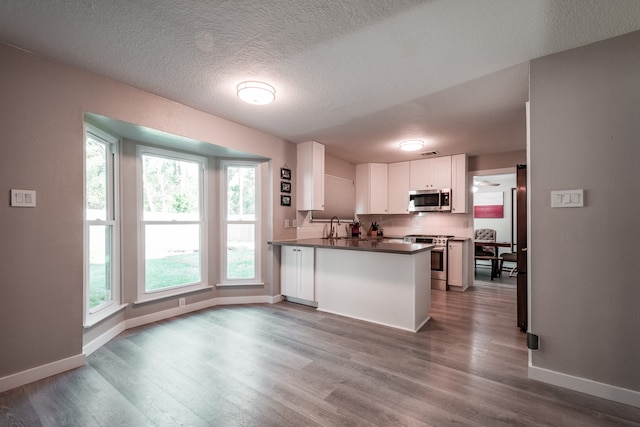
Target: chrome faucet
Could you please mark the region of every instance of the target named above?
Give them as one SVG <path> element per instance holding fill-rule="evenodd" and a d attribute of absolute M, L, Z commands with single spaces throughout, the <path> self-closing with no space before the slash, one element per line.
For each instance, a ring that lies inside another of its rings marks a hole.
<path fill-rule="evenodd" d="M 338 217 L 336 216 L 331 217 L 330 226 L 329 238 L 337 238 L 338 236 L 337 227 L 335 230 L 333 224 L 333 220 L 335 219 L 337 220 L 337 224 L 338 226 L 340 225 L 340 221 Z M 335 237 L 334 235 L 335 232 Z"/>

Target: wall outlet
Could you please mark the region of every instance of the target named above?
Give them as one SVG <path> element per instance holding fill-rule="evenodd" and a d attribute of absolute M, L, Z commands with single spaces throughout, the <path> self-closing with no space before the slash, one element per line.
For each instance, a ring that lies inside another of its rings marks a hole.
<path fill-rule="evenodd" d="M 285 219 L 284 222 L 284 228 L 286 229 L 290 228 L 289 221 L 289 219 Z"/>
<path fill-rule="evenodd" d="M 185 298 L 179 298 L 179 307 L 184 307 L 185 305 Z"/>
<path fill-rule="evenodd" d="M 292 226 L 293 228 L 297 228 L 297 219 L 293 219 L 292 222 Z"/>

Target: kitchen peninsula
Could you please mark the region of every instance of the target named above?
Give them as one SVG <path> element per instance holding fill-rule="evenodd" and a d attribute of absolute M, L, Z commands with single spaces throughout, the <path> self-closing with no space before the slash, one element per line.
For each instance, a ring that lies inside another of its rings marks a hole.
<path fill-rule="evenodd" d="M 291 297 L 299 297 L 317 302 L 318 310 L 354 318 L 414 332 L 418 330 L 428 321 L 431 300 L 430 265 L 430 251 L 433 245 L 427 244 L 408 244 L 381 239 L 363 239 L 357 238 L 323 239 L 319 238 L 270 242 L 271 246 L 281 246 L 281 295 Z"/>

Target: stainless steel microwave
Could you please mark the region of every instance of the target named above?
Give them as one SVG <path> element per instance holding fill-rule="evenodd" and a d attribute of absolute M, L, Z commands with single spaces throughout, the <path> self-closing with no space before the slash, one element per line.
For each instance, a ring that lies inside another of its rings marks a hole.
<path fill-rule="evenodd" d="M 451 189 L 446 189 L 413 190 L 409 191 L 409 197 L 408 212 L 451 212 Z"/>

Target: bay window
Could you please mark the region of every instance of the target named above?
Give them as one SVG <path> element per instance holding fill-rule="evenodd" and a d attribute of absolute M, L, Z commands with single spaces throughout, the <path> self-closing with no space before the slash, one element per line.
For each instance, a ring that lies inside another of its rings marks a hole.
<path fill-rule="evenodd" d="M 258 175 L 259 165 L 255 163 L 232 161 L 222 161 L 223 172 L 222 205 L 223 206 L 221 231 L 223 244 L 222 257 L 222 284 L 248 284 L 260 282 L 259 269 L 260 252 L 258 242 L 260 242 L 260 196 Z"/>
<path fill-rule="evenodd" d="M 85 206 L 84 213 L 85 221 L 84 244 L 84 325 L 90 325 L 107 316 L 119 307 L 120 291 L 119 268 L 120 264 L 118 194 L 118 139 L 86 123 L 85 128 L 85 147 L 84 194 Z"/>
<path fill-rule="evenodd" d="M 145 301 L 174 295 L 206 286 L 206 238 L 204 172 L 207 160 L 202 157 L 138 145 L 139 177 L 139 260 L 138 301 Z"/>

